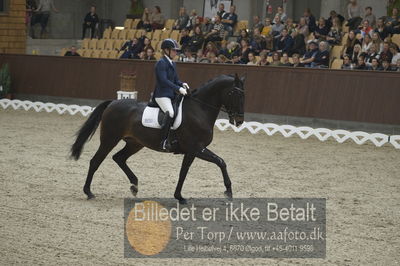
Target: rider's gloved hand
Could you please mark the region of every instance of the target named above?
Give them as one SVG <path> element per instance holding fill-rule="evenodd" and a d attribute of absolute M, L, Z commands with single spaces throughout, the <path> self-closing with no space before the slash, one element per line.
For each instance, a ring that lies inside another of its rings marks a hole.
<path fill-rule="evenodd" d="M 188 84 L 187 83 L 183 83 L 183 88 L 184 88 L 188 90 L 190 89 Z"/>
<path fill-rule="evenodd" d="M 179 90 L 180 94 L 185 95 L 187 95 L 187 90 L 185 88 L 181 87 Z"/>

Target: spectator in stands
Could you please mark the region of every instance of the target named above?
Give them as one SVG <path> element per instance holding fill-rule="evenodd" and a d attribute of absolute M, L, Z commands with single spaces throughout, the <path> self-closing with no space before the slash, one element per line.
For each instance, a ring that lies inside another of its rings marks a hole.
<path fill-rule="evenodd" d="M 250 39 L 250 37 L 246 29 L 242 29 L 241 31 L 240 29 L 240 35 L 237 39 L 237 42 L 240 43 L 242 39 Z"/>
<path fill-rule="evenodd" d="M 206 43 L 211 42 L 209 41 L 214 42 L 223 40 L 225 36 L 225 31 L 224 26 L 221 22 L 221 18 L 217 15 L 216 17 L 215 15 L 215 20 L 214 25 L 211 31 L 205 36 L 206 40 Z"/>
<path fill-rule="evenodd" d="M 327 23 L 326 23 L 329 28 L 333 26 L 335 18 L 336 19 L 340 20 L 337 23 L 337 24 L 341 30 L 341 28 L 345 19 L 342 15 L 338 14 L 337 13 L 335 10 L 331 10 L 333 11 L 330 11 L 330 16 L 327 21 Z"/>
<path fill-rule="evenodd" d="M 246 39 L 242 39 L 240 44 L 241 46 L 240 51 L 239 49 L 240 63 L 243 64 L 247 64 L 248 62 L 248 55 L 251 51 L 251 49 L 249 45 L 249 41 Z"/>
<path fill-rule="evenodd" d="M 288 52 L 287 54 L 286 52 L 282 54 L 281 63 L 282 61 L 282 66 L 290 67 L 294 65 L 290 63 L 289 58 Z"/>
<path fill-rule="evenodd" d="M 181 30 L 181 39 L 180 41 L 181 49 L 184 50 L 190 46 L 191 41 L 191 37 L 189 35 L 189 31 L 185 28 Z"/>
<path fill-rule="evenodd" d="M 31 19 L 35 10 L 37 9 L 37 5 L 35 0 L 26 0 L 26 17 L 25 22 L 27 27 L 29 27 L 30 23 L 31 23 Z"/>
<path fill-rule="evenodd" d="M 217 63 L 222 64 L 227 64 L 232 62 L 229 62 L 229 60 L 225 55 L 221 54 L 217 56 Z"/>
<path fill-rule="evenodd" d="M 371 36 L 368 34 L 364 36 L 362 46 L 362 52 L 367 53 L 370 48 L 373 44 Z"/>
<path fill-rule="evenodd" d="M 368 51 L 368 52 L 365 56 L 365 61 L 367 65 L 370 65 L 372 63 L 372 59 L 379 59 L 379 48 L 376 44 L 372 44 Z"/>
<path fill-rule="evenodd" d="M 235 5 L 231 5 L 229 13 L 225 13 L 222 18 L 222 22 L 229 36 L 232 36 L 234 27 L 236 24 L 238 20 L 238 17 L 236 13 L 235 14 L 236 8 L 236 6 Z"/>
<path fill-rule="evenodd" d="M 297 27 L 297 31 L 301 34 L 306 38 L 308 37 L 310 32 L 309 33 L 309 28 L 307 24 L 306 18 L 305 17 L 301 17 L 299 21 L 299 23 Z"/>
<path fill-rule="evenodd" d="M 352 70 L 354 68 L 353 64 L 349 55 L 345 55 L 343 58 L 343 63 L 341 67 L 342 70 Z"/>
<path fill-rule="evenodd" d="M 383 45 L 383 49 L 381 53 L 380 54 L 380 62 L 383 62 L 385 60 L 391 62 L 393 57 L 393 55 L 390 51 L 390 44 L 387 42 L 386 41 Z"/>
<path fill-rule="evenodd" d="M 228 52 L 227 57 L 231 60 L 235 58 L 233 57 L 237 57 L 238 58 L 237 61 L 241 60 L 240 59 L 239 55 L 240 53 L 240 47 L 238 43 L 233 41 L 227 45 Z"/>
<path fill-rule="evenodd" d="M 377 22 L 377 26 L 374 31 L 374 32 L 378 33 L 381 40 L 383 40 L 389 36 L 390 34 L 390 29 L 385 24 L 385 20 L 383 18 L 379 18 Z"/>
<path fill-rule="evenodd" d="M 287 16 L 282 6 L 278 6 L 277 8 L 277 12 L 275 16 L 274 15 L 274 19 L 273 23 L 275 24 L 277 23 L 276 18 L 279 17 L 281 23 L 285 23 L 287 19 Z"/>
<path fill-rule="evenodd" d="M 316 20 L 314 16 L 309 8 L 306 8 L 304 12 L 304 17 L 306 20 L 309 31 L 310 32 L 314 32 L 316 28 Z"/>
<path fill-rule="evenodd" d="M 265 39 L 261 34 L 258 28 L 255 28 L 252 40 L 250 42 L 250 46 L 255 55 L 259 55 L 261 51 L 265 50 L 266 48 L 266 43 Z"/>
<path fill-rule="evenodd" d="M 222 54 L 223 55 L 226 57 L 230 56 L 229 55 L 229 52 L 227 47 L 228 45 L 227 41 L 226 40 L 222 40 L 224 41 L 221 41 L 220 48 L 217 54 L 220 55 Z"/>
<path fill-rule="evenodd" d="M 270 18 L 266 18 L 265 21 L 265 26 L 264 24 L 263 28 L 261 32 L 261 35 L 265 36 L 269 35 L 272 31 L 272 27 L 271 20 Z"/>
<path fill-rule="evenodd" d="M 200 26 L 196 26 L 194 29 L 194 33 L 190 40 L 189 45 L 189 47 L 192 52 L 196 52 L 200 49 L 202 49 L 204 44 L 204 40 L 205 40 L 202 32 Z"/>
<path fill-rule="evenodd" d="M 395 71 L 400 72 L 400 59 L 398 59 L 396 65 L 396 67 L 394 69 Z"/>
<path fill-rule="evenodd" d="M 200 27 L 200 30 L 202 25 L 201 18 L 202 17 L 197 16 L 194 23 L 193 24 L 191 30 L 193 30 L 197 27 Z"/>
<path fill-rule="evenodd" d="M 400 55 L 398 46 L 396 44 L 392 43 L 390 46 L 390 52 L 391 52 L 393 56 L 392 58 L 391 65 L 394 67 L 399 59 L 400 59 Z"/>
<path fill-rule="evenodd" d="M 267 53 L 268 52 L 264 51 L 260 53 L 260 59 L 257 64 L 259 66 L 265 66 L 269 65 L 269 63 L 267 59 Z"/>
<path fill-rule="evenodd" d="M 95 32 L 99 22 L 99 18 L 97 14 L 96 13 L 96 8 L 93 4 L 90 8 L 90 12 L 85 15 L 83 26 L 82 39 L 84 39 L 86 34 L 86 30 L 89 29 L 91 30 L 91 38 L 94 38 Z"/>
<path fill-rule="evenodd" d="M 368 35 L 373 32 L 373 28 L 369 25 L 369 21 L 368 20 L 364 20 L 362 23 L 362 25 L 360 27 L 360 31 L 362 35 L 363 38 L 366 35 Z"/>
<path fill-rule="evenodd" d="M 207 17 L 205 19 L 204 17 L 203 24 L 202 23 L 201 28 L 203 35 L 206 35 L 211 32 L 212 29 L 214 25 L 211 23 L 211 19 Z"/>
<path fill-rule="evenodd" d="M 399 12 L 398 8 L 394 7 L 392 10 L 392 15 L 388 17 L 386 18 L 388 19 L 386 19 L 388 23 L 392 24 L 398 22 L 400 18 L 399 13 Z"/>
<path fill-rule="evenodd" d="M 264 26 L 261 21 L 259 16 L 257 15 L 256 14 L 253 18 L 253 24 L 252 28 L 254 32 L 255 27 L 256 28 L 261 32 L 263 30 Z"/>
<path fill-rule="evenodd" d="M 322 17 L 321 17 L 318 22 L 318 25 L 315 30 L 314 33 L 315 38 L 319 40 L 319 41 L 326 40 L 326 38 L 328 34 L 330 29 L 327 27 L 325 19 Z"/>
<path fill-rule="evenodd" d="M 279 38 L 279 37 L 282 31 L 285 27 L 281 22 L 281 20 L 279 16 L 276 16 L 275 19 L 275 23 L 272 27 L 271 32 L 272 30 L 272 34 L 275 38 Z"/>
<path fill-rule="evenodd" d="M 138 59 L 141 60 L 145 60 L 146 56 L 146 52 L 145 51 L 141 51 L 138 55 Z"/>
<path fill-rule="evenodd" d="M 362 55 L 364 56 L 362 52 L 362 50 L 361 45 L 357 44 L 354 47 L 353 52 L 351 56 L 351 59 L 353 63 L 357 63 L 359 57 Z"/>
<path fill-rule="evenodd" d="M 350 0 L 350 4 L 349 2 L 347 9 L 348 15 L 348 25 L 350 29 L 351 30 L 355 30 L 360 24 L 362 20 L 363 12 L 362 8 L 361 7 L 357 2 L 357 0 Z"/>
<path fill-rule="evenodd" d="M 339 45 L 341 42 L 341 38 L 342 34 L 341 32 L 340 21 L 338 17 L 337 16 L 334 20 L 333 18 L 333 23 L 326 37 L 326 39 L 330 45 Z"/>
<path fill-rule="evenodd" d="M 355 46 L 357 39 L 356 41 L 356 36 L 354 31 L 350 31 L 347 38 L 346 43 L 343 48 L 342 55 L 342 57 L 347 54 L 347 55 L 351 55 L 353 54 L 354 44 Z"/>
<path fill-rule="evenodd" d="M 318 44 L 314 41 L 309 41 L 308 45 L 308 49 L 301 60 L 299 61 L 306 67 L 310 67 L 319 49 L 318 48 Z"/>
<path fill-rule="evenodd" d="M 199 18 L 195 9 L 193 9 L 190 14 L 188 22 L 186 26 L 186 30 L 187 28 L 190 32 L 190 30 L 194 29 L 194 27 L 200 25 L 200 18 Z"/>
<path fill-rule="evenodd" d="M 381 71 L 395 71 L 391 66 L 389 61 L 385 60 L 382 61 Z"/>
<path fill-rule="evenodd" d="M 206 46 L 204 50 L 203 55 L 205 56 L 210 52 L 214 52 L 212 53 L 216 54 L 218 53 L 218 49 L 215 43 L 211 41 L 209 41 Z"/>
<path fill-rule="evenodd" d="M 152 30 L 151 19 L 151 14 L 148 8 L 144 8 L 144 10 L 141 21 L 138 24 L 137 28 L 142 29 L 140 28 L 147 30 L 145 31 L 150 32 Z"/>
<path fill-rule="evenodd" d="M 210 64 L 211 63 L 217 63 L 217 60 L 216 53 L 215 53 L 211 51 L 209 52 L 208 52 L 206 56 Z"/>
<path fill-rule="evenodd" d="M 66 56 L 76 56 L 80 57 L 80 55 L 77 51 L 76 46 L 71 46 L 71 47 L 70 51 L 68 51 L 63 55 Z"/>
<path fill-rule="evenodd" d="M 274 48 L 274 37 L 270 34 L 264 37 L 266 46 L 265 49 L 268 53 L 272 52 Z"/>
<path fill-rule="evenodd" d="M 186 9 L 185 7 L 181 7 L 179 11 L 179 16 L 177 20 L 175 22 L 173 28 L 175 30 L 180 30 L 184 29 L 188 25 L 189 17 L 186 11 Z"/>
<path fill-rule="evenodd" d="M 225 9 L 225 5 L 222 3 L 220 3 L 218 8 L 217 15 L 222 18 L 226 13 Z"/>
<path fill-rule="evenodd" d="M 323 41 L 319 43 L 319 49 L 318 51 L 313 58 L 311 65 L 312 68 L 329 68 L 329 55 L 330 57 L 329 50 L 329 46 L 327 42 Z"/>
<path fill-rule="evenodd" d="M 196 54 L 196 61 L 194 62 L 199 63 L 204 59 L 204 55 L 202 50 L 198 50 Z"/>
<path fill-rule="evenodd" d="M 303 65 L 300 61 L 300 55 L 298 54 L 293 54 L 292 57 L 293 63 L 292 67 L 297 67 L 295 68 L 304 67 L 304 63 Z"/>
<path fill-rule="evenodd" d="M 275 66 L 282 66 L 283 64 L 282 65 L 280 54 L 278 52 L 274 52 L 272 55 L 272 62 L 268 65 Z"/>
<path fill-rule="evenodd" d="M 288 53 L 292 51 L 293 46 L 294 42 L 292 37 L 288 34 L 288 30 L 286 28 L 284 29 L 283 29 L 281 33 L 280 38 L 276 40 L 275 46 L 275 50 L 280 53 Z"/>
<path fill-rule="evenodd" d="M 257 64 L 257 59 L 254 53 L 255 52 L 249 52 L 248 55 L 247 65 L 251 65 L 256 66 Z"/>
<path fill-rule="evenodd" d="M 132 40 L 128 41 L 119 49 L 117 49 L 119 53 L 119 51 L 124 51 L 120 58 L 127 59 L 138 59 L 138 54 L 143 50 L 143 46 L 140 44 L 137 38 L 133 38 Z"/>
<path fill-rule="evenodd" d="M 146 53 L 144 60 L 150 60 L 152 61 L 157 59 L 154 56 L 154 49 L 150 48 L 149 48 L 145 51 Z"/>
<path fill-rule="evenodd" d="M 379 34 L 377 32 L 373 32 L 372 35 L 372 41 L 376 46 L 377 44 L 378 50 L 379 54 L 382 51 L 383 47 L 383 43 L 382 39 L 381 39 Z"/>
<path fill-rule="evenodd" d="M 183 59 L 183 62 L 194 62 L 197 60 L 193 57 L 191 49 L 188 48 L 184 50 L 184 55 L 185 55 Z"/>
<path fill-rule="evenodd" d="M 379 64 L 379 62 L 375 57 L 373 60 L 372 58 L 372 62 L 371 65 L 367 67 L 367 70 L 375 71 L 379 71 L 382 70 Z"/>
<path fill-rule="evenodd" d="M 364 60 L 366 59 L 362 56 L 361 55 L 358 59 L 358 61 L 355 68 L 353 69 L 362 70 L 368 70 L 368 68 Z"/>
<path fill-rule="evenodd" d="M 365 8 L 365 13 L 364 20 L 367 20 L 368 21 L 370 26 L 373 27 L 375 27 L 376 23 L 376 17 L 372 12 L 372 7 L 369 6 Z"/>
<path fill-rule="evenodd" d="M 293 45 L 289 55 L 291 55 L 294 53 L 303 55 L 304 54 L 306 49 L 305 40 L 303 34 L 299 34 L 297 31 L 293 31 L 291 35 L 291 36 L 293 40 Z"/>
<path fill-rule="evenodd" d="M 153 49 L 154 51 L 154 49 L 151 44 L 151 40 L 147 37 L 144 37 L 143 40 L 142 44 L 143 50 L 144 51 L 146 52 L 148 48 L 149 49 Z"/>
<path fill-rule="evenodd" d="M 39 22 L 41 26 L 41 30 L 40 37 L 43 38 L 45 33 L 46 33 L 46 29 L 50 15 L 51 11 L 53 11 L 57 13 L 59 12 L 57 8 L 55 7 L 54 2 L 53 0 L 39 0 L 39 4 L 33 15 L 31 19 L 31 38 L 35 38 L 33 27 L 35 25 Z"/>
<path fill-rule="evenodd" d="M 151 16 L 151 21 L 152 29 L 154 30 L 159 29 L 164 29 L 165 19 L 162 13 L 161 14 L 161 9 L 159 6 L 155 6 L 154 9 L 154 10 Z"/>
<path fill-rule="evenodd" d="M 291 18 L 287 18 L 286 22 L 285 23 L 285 27 L 288 31 L 288 33 L 290 36 L 292 32 L 295 31 L 296 31 L 296 27 L 293 22 L 293 19 Z"/>

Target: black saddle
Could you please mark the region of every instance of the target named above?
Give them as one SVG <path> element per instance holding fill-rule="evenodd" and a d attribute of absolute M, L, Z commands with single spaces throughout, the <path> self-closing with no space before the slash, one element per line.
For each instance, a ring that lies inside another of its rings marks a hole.
<path fill-rule="evenodd" d="M 158 115 L 158 121 L 160 125 L 162 125 L 164 120 L 165 114 L 159 106 L 155 100 L 154 97 L 151 97 L 150 101 L 149 101 L 147 106 L 150 107 L 155 108 L 159 108 L 160 110 L 159 114 Z M 174 111 L 174 115 L 172 124 L 174 123 L 177 116 L 179 105 L 183 97 L 182 95 L 178 95 L 172 102 L 173 109 Z"/>

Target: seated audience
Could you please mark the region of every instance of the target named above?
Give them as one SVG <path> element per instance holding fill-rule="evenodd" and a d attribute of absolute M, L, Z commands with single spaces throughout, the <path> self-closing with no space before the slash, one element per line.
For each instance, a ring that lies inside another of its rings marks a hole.
<path fill-rule="evenodd" d="M 347 38 L 346 42 L 343 48 L 342 54 L 342 58 L 345 55 L 351 55 L 353 54 L 353 50 L 355 45 L 357 41 L 355 32 L 354 31 L 350 31 Z"/>
<path fill-rule="evenodd" d="M 241 46 L 240 50 L 239 48 L 240 63 L 243 64 L 247 64 L 248 62 L 248 55 L 251 51 L 251 49 L 249 45 L 249 41 L 247 39 L 243 39 L 240 44 Z"/>
<path fill-rule="evenodd" d="M 195 52 L 203 48 L 204 43 L 204 39 L 205 40 L 202 32 L 200 26 L 196 26 L 194 29 L 194 33 L 190 40 L 189 45 L 190 50 L 193 52 Z"/>
<path fill-rule="evenodd" d="M 315 55 L 311 63 L 311 67 L 316 68 L 329 68 L 329 59 L 330 55 L 329 50 L 329 46 L 327 42 L 323 41 L 319 43 L 319 49 L 317 53 Z"/>
<path fill-rule="evenodd" d="M 231 5 L 229 13 L 225 13 L 222 18 L 222 22 L 229 36 L 232 36 L 234 27 L 236 24 L 238 20 L 238 17 L 236 13 L 235 14 L 236 8 L 236 6 L 235 5 Z"/>
<path fill-rule="evenodd" d="M 208 42 L 207 42 L 206 46 L 203 52 L 203 55 L 206 56 L 210 52 L 214 52 L 212 53 L 216 54 L 218 53 L 218 49 L 215 43 L 210 41 Z"/>
<path fill-rule="evenodd" d="M 316 37 L 319 41 L 326 40 L 327 35 L 328 35 L 330 29 L 327 27 L 325 19 L 322 17 L 321 17 L 318 22 L 318 25 L 315 30 L 314 33 L 315 39 Z"/>
<path fill-rule="evenodd" d="M 253 32 L 256 27 L 259 31 L 260 33 L 263 30 L 264 26 L 261 21 L 259 16 L 257 15 L 253 17 L 253 28 L 252 26 Z"/>
<path fill-rule="evenodd" d="M 326 39 L 330 45 L 339 45 L 341 42 L 341 35 L 342 37 L 340 22 L 339 18 L 335 18 L 329 32 L 328 33 L 326 37 Z"/>
<path fill-rule="evenodd" d="M 305 19 L 306 20 L 309 31 L 310 32 L 314 32 L 317 26 L 316 24 L 316 20 L 314 16 L 311 12 L 310 8 L 306 8 L 303 16 Z"/>
<path fill-rule="evenodd" d="M 175 30 L 180 30 L 185 29 L 188 24 L 189 20 L 189 17 L 187 13 L 186 14 L 186 9 L 185 7 L 181 7 L 179 10 L 179 16 L 177 20 L 175 22 L 173 28 Z"/>
<path fill-rule="evenodd" d="M 363 55 L 362 56 L 364 57 L 365 56 L 362 52 L 361 45 L 357 44 L 354 46 L 353 53 L 351 55 L 351 59 L 353 63 L 356 63 L 358 60 L 359 56 Z"/>
<path fill-rule="evenodd" d="M 368 21 L 370 26 L 373 27 L 375 27 L 376 23 L 376 17 L 372 12 L 372 7 L 369 6 L 365 8 L 365 11 L 364 20 L 367 20 Z"/>
<path fill-rule="evenodd" d="M 390 46 L 390 51 L 392 54 L 393 55 L 391 63 L 392 66 L 395 66 L 397 62 L 400 58 L 399 48 L 396 44 L 392 43 Z"/>
<path fill-rule="evenodd" d="M 392 61 L 393 55 L 390 50 L 390 44 L 387 42 L 386 41 L 383 45 L 383 49 L 381 53 L 380 54 L 380 59 L 379 57 L 380 63 L 385 60 L 390 62 Z"/>
<path fill-rule="evenodd" d="M 280 54 L 278 52 L 274 52 L 272 55 L 272 62 L 268 65 L 275 66 L 282 66 L 283 64 L 282 65 Z"/>
<path fill-rule="evenodd" d="M 224 26 L 221 22 L 221 18 L 219 16 L 215 16 L 215 20 L 214 25 L 211 31 L 205 36 L 206 42 L 207 43 L 211 41 L 212 42 L 220 41 L 224 39 L 225 35 L 225 31 Z"/>
<path fill-rule="evenodd" d="M 190 14 L 188 22 L 186 26 L 186 30 L 187 28 L 190 32 L 190 30 L 194 29 L 194 27 L 200 25 L 200 18 L 197 14 L 196 10 L 194 9 L 193 9 Z"/>
<path fill-rule="evenodd" d="M 267 57 L 268 53 L 265 51 L 264 51 L 260 53 L 260 59 L 257 64 L 259 66 L 265 66 L 269 65 L 268 59 Z"/>
<path fill-rule="evenodd" d="M 255 55 L 254 52 L 249 52 L 248 55 L 247 65 L 251 65 L 256 66 L 257 64 L 257 60 Z"/>
<path fill-rule="evenodd" d="M 345 55 L 343 58 L 343 63 L 341 67 L 342 70 L 352 70 L 354 66 L 353 65 L 353 64 L 349 55 Z"/>
<path fill-rule="evenodd" d="M 145 29 L 148 32 L 152 31 L 151 18 L 151 13 L 148 8 L 144 8 L 143 14 L 141 20 L 138 24 L 137 28 L 141 29 Z"/>
<path fill-rule="evenodd" d="M 354 69 L 361 70 L 368 70 L 368 66 L 366 65 L 364 59 L 366 59 L 362 56 L 361 55 L 358 59 L 358 61 Z"/>
<path fill-rule="evenodd" d="M 218 8 L 217 15 L 222 18 L 226 13 L 225 9 L 225 5 L 222 3 L 220 3 Z"/>
<path fill-rule="evenodd" d="M 285 27 L 288 31 L 288 32 L 290 36 L 292 32 L 295 31 L 296 31 L 296 27 L 293 22 L 293 19 L 289 18 L 288 18 L 285 23 Z"/>
<path fill-rule="evenodd" d="M 237 42 L 240 43 L 242 39 L 250 39 L 250 37 L 246 29 L 242 29 L 241 31 L 240 29 L 240 34 L 238 38 L 237 37 Z"/>
<path fill-rule="evenodd" d="M 251 48 L 256 55 L 259 55 L 261 51 L 265 50 L 266 48 L 266 42 L 265 38 L 261 35 L 259 29 L 255 27 L 253 37 L 250 43 Z"/>
<path fill-rule="evenodd" d="M 145 50 L 145 54 L 146 52 L 144 60 L 156 60 L 156 58 L 154 56 L 154 49 L 150 48 L 147 48 L 147 50 Z"/>
<path fill-rule="evenodd" d="M 189 35 L 189 31 L 185 28 L 181 30 L 181 39 L 179 43 L 180 43 L 182 51 L 183 50 L 184 50 L 188 47 L 190 46 L 191 41 L 191 37 Z"/>
<path fill-rule="evenodd" d="M 278 6 L 276 16 L 275 14 L 273 23 L 276 24 L 277 22 L 276 18 L 278 17 L 280 21 L 280 22 L 285 23 L 287 19 L 287 16 L 282 6 Z"/>
<path fill-rule="evenodd" d="M 361 7 L 357 2 L 357 0 L 350 0 L 350 2 L 347 8 L 348 16 L 348 21 L 347 25 L 349 26 L 350 30 L 354 30 L 357 29 L 360 24 L 362 20 L 363 11 Z"/>
<path fill-rule="evenodd" d="M 329 28 L 333 26 L 335 18 L 336 19 L 338 19 L 338 21 L 337 25 L 341 28 L 345 19 L 342 15 L 338 14 L 335 10 L 331 10 L 333 11 L 330 11 L 330 16 L 327 21 L 327 25 Z"/>
<path fill-rule="evenodd" d="M 392 67 L 389 61 L 385 60 L 382 61 L 381 71 L 395 71 Z"/>
<path fill-rule="evenodd" d="M 282 61 L 282 66 L 290 67 L 294 65 L 290 63 L 288 52 L 287 54 L 286 52 L 282 54 L 281 63 Z"/>
<path fill-rule="evenodd" d="M 373 60 L 372 58 L 372 62 L 371 65 L 367 67 L 367 70 L 376 71 L 381 71 L 382 69 L 379 64 L 379 61 L 375 58 Z"/>
<path fill-rule="evenodd" d="M 385 25 L 385 20 L 383 18 L 379 18 L 377 22 L 377 26 L 374 30 L 374 32 L 379 34 L 380 39 L 383 40 L 389 36 L 391 31 L 390 28 Z"/>
<path fill-rule="evenodd" d="M 205 35 L 206 35 L 211 32 L 212 29 L 214 25 L 211 23 L 211 19 L 207 17 L 206 18 L 205 17 L 201 26 L 201 30 L 204 36 Z"/>
<path fill-rule="evenodd" d="M 143 46 L 142 45 L 138 40 L 137 38 L 133 38 L 133 39 L 128 41 L 119 49 L 116 50 L 120 51 L 124 51 L 120 58 L 123 59 L 137 59 L 139 58 L 138 54 L 143 50 Z"/>
<path fill-rule="evenodd" d="M 366 55 L 365 56 L 365 61 L 367 65 L 371 65 L 372 61 L 372 59 L 378 59 L 379 61 L 379 53 L 377 45 L 373 44 L 369 49 Z"/>
<path fill-rule="evenodd" d="M 184 55 L 185 55 L 183 59 L 183 62 L 195 62 L 196 60 L 194 56 L 193 58 L 192 51 L 192 50 L 188 48 L 184 50 Z"/>
<path fill-rule="evenodd" d="M 314 41 L 310 41 L 308 44 L 308 49 L 300 61 L 306 67 L 310 67 L 319 49 L 318 48 L 318 44 Z"/>
<path fill-rule="evenodd" d="M 373 44 L 371 36 L 368 34 L 364 36 L 362 46 L 362 52 L 367 53 L 368 53 L 368 51 Z"/>
<path fill-rule="evenodd" d="M 279 39 L 276 39 L 275 44 L 275 50 L 281 53 L 285 52 L 288 53 L 292 51 L 293 46 L 294 42 L 292 37 L 288 34 L 288 30 L 287 29 L 283 29 L 282 31 Z"/>
<path fill-rule="evenodd" d="M 262 29 L 261 34 L 261 35 L 266 36 L 270 34 L 271 34 L 272 30 L 272 28 L 271 19 L 269 18 L 265 18 L 265 24 Z"/>
<path fill-rule="evenodd" d="M 296 68 L 303 67 L 304 67 L 304 63 L 303 65 L 300 61 L 300 55 L 298 54 L 293 54 L 292 57 L 293 63 L 292 67 L 298 67 Z"/>
<path fill-rule="evenodd" d="M 275 18 L 275 23 L 272 27 L 271 32 L 272 30 L 272 35 L 276 37 L 280 35 L 282 31 L 285 27 L 281 22 L 280 17 L 278 16 L 276 17 Z"/>
<path fill-rule="evenodd" d="M 165 19 L 162 13 L 161 14 L 161 9 L 159 6 L 155 6 L 154 9 L 154 10 L 151 16 L 151 21 L 152 29 L 154 30 L 159 29 L 164 29 Z"/>
<path fill-rule="evenodd" d="M 368 20 L 364 20 L 361 25 L 360 27 L 360 31 L 363 38 L 366 35 L 372 34 L 370 33 L 374 30 L 373 29 L 370 25 Z"/>
<path fill-rule="evenodd" d="M 78 56 L 79 58 L 80 54 L 78 53 L 77 52 L 76 46 L 71 46 L 71 47 L 70 51 L 68 51 L 63 55 L 66 56 Z"/>

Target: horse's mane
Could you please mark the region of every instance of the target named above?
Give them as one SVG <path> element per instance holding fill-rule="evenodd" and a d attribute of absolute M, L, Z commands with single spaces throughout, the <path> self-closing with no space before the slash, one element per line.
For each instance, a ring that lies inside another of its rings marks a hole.
<path fill-rule="evenodd" d="M 197 88 L 190 93 L 194 96 L 195 96 L 199 94 L 202 91 L 214 86 L 217 83 L 227 81 L 225 82 L 232 81 L 233 81 L 234 77 L 234 75 L 227 75 L 224 74 L 220 75 L 215 78 L 209 80 L 198 88 Z"/>

